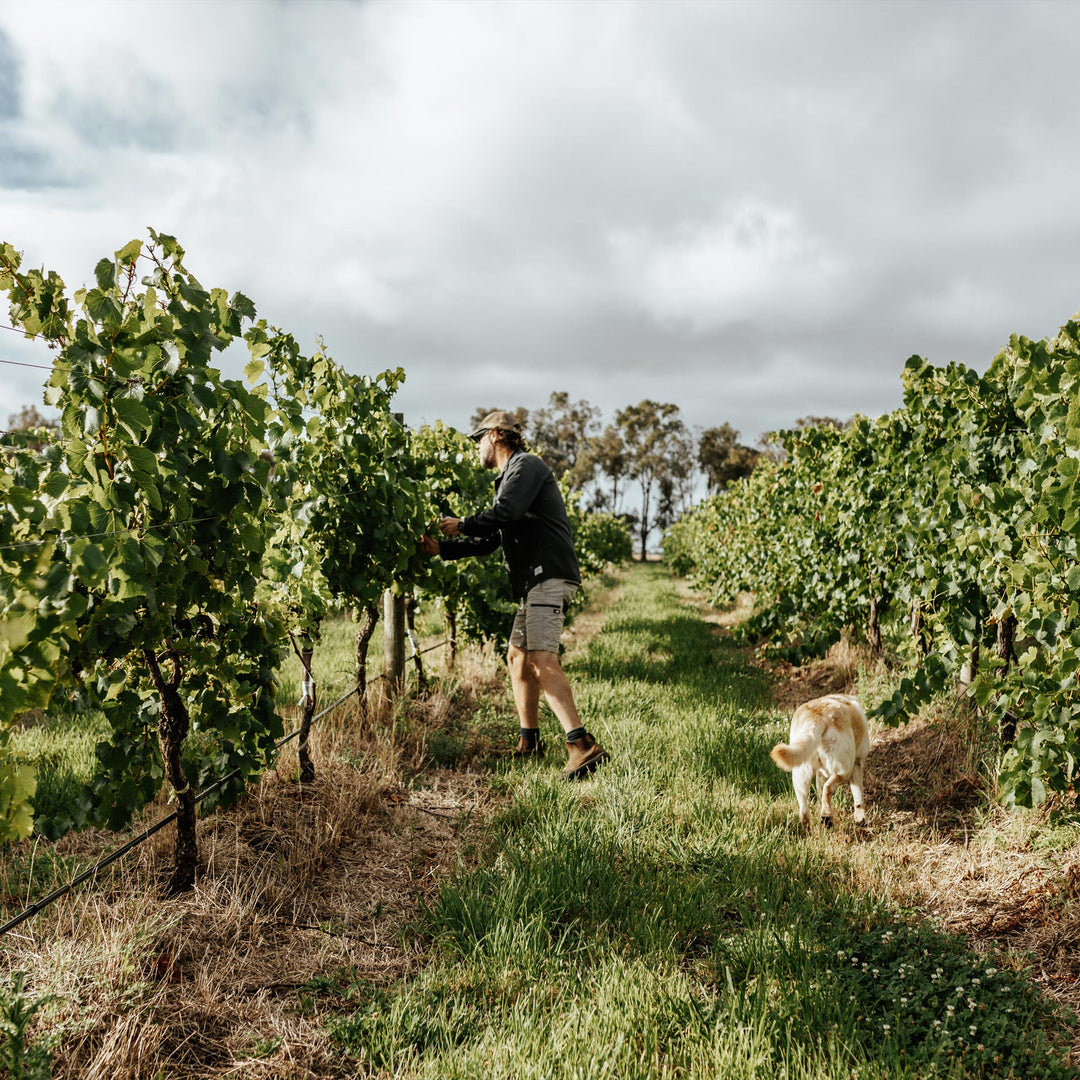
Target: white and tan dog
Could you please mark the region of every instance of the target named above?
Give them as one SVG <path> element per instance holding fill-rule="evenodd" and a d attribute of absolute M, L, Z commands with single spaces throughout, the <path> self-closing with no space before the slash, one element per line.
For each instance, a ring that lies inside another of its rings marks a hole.
<path fill-rule="evenodd" d="M 792 717 L 789 744 L 774 745 L 770 755 L 777 766 L 793 773 L 793 782 L 802 825 L 809 825 L 809 797 L 813 777 L 817 774 L 822 824 L 829 828 L 832 823 L 832 795 L 835 787 L 849 782 L 854 804 L 853 819 L 856 825 L 864 826 L 866 822 L 862 786 L 864 761 L 870 749 L 869 729 L 866 715 L 855 697 L 835 693 L 799 705 Z"/>

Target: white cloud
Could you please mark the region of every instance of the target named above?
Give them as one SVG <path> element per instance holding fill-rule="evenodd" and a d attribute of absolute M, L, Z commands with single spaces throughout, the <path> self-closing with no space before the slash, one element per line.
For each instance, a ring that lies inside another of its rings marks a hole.
<path fill-rule="evenodd" d="M 758 318 L 772 310 L 787 317 L 819 306 L 836 290 L 839 268 L 804 231 L 793 212 L 748 200 L 717 219 L 684 224 L 662 236 L 643 230 L 615 233 L 610 239 L 614 267 L 632 302 L 660 321 L 689 326 L 695 332 L 720 328 L 727 324 Z"/>
<path fill-rule="evenodd" d="M 1080 77 L 1071 53 L 1080 29 L 1080 6 L 1055 4 L 851 3 L 395 2 L 0 2 L 0 69 L 11 68 L 0 103 L 0 235 L 77 286 L 90 279 L 95 261 L 152 227 L 178 235 L 203 283 L 245 291 L 268 319 L 310 344 L 322 333 L 334 355 L 356 370 L 406 367 L 402 404 L 409 414 L 463 423 L 478 402 L 538 406 L 556 389 L 613 410 L 647 396 L 677 402 L 691 424 L 732 423 L 750 437 L 810 413 L 871 412 L 895 404 L 903 361 L 912 352 L 984 366 L 1012 332 L 1049 334 L 1080 305 L 1075 253 L 1080 233 L 1074 190 L 1080 155 L 1075 109 Z M 17 406 L 34 397 L 32 375 L 0 364 L 0 398 Z M 24 359 L 31 347 L 4 333 L 0 359 Z"/>

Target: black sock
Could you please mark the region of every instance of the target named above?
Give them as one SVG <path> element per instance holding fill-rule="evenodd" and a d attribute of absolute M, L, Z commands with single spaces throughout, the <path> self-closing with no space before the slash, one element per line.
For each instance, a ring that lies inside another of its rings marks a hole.
<path fill-rule="evenodd" d="M 539 741 L 539 729 L 531 729 L 520 727 L 520 733 L 521 737 L 526 747 L 530 749 L 535 748 Z"/>
<path fill-rule="evenodd" d="M 567 743 L 573 743 L 583 738 L 586 734 L 586 729 L 583 727 L 579 727 L 567 733 L 565 738 Z"/>

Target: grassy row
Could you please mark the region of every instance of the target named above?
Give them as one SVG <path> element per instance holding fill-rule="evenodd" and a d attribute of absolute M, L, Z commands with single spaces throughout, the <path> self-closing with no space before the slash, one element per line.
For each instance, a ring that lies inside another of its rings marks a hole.
<path fill-rule="evenodd" d="M 1024 975 L 924 925 L 909 925 L 883 902 L 852 889 L 843 851 L 853 837 L 848 817 L 829 838 L 798 835 L 789 778 L 772 767 L 767 750 L 786 730 L 786 720 L 771 705 L 767 680 L 677 597 L 673 583 L 660 567 L 644 566 L 631 573 L 600 634 L 567 665 L 587 724 L 613 755 L 593 779 L 576 785 L 560 781 L 558 754 L 496 777 L 512 797 L 479 858 L 443 886 L 418 930 L 429 936 L 437 959 L 416 978 L 387 989 L 360 982 L 348 989 L 356 1010 L 328 1021 L 340 1048 L 364 1070 L 409 1077 L 619 1078 L 690 1077 L 850 1078 L 1073 1075 L 1043 1035 L 1052 1019 Z M 340 1012 L 344 1002 L 323 1002 L 328 1011 Z"/>

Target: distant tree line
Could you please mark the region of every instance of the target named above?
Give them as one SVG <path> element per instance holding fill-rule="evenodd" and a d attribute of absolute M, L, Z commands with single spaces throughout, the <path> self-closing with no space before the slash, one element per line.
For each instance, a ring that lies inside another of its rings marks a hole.
<path fill-rule="evenodd" d="M 678 405 L 647 400 L 616 410 L 613 423 L 601 424 L 601 410 L 585 401 L 571 401 L 568 392 L 553 392 L 546 406 L 531 410 L 521 406 L 514 410 L 530 448 L 543 457 L 560 480 L 572 491 L 581 491 L 586 509 L 620 514 L 637 531 L 641 552 L 646 550 L 648 536 L 653 529 L 663 531 L 689 508 L 702 479 L 707 493 L 714 494 L 739 478 L 750 475 L 762 454 L 776 455 L 783 452 L 777 445 L 755 449 L 740 442 L 740 433 L 728 423 L 693 431 L 682 419 Z M 494 406 L 477 407 L 470 421 L 476 425 Z M 638 499 L 637 508 L 627 508 L 624 501 L 632 491 Z"/>

